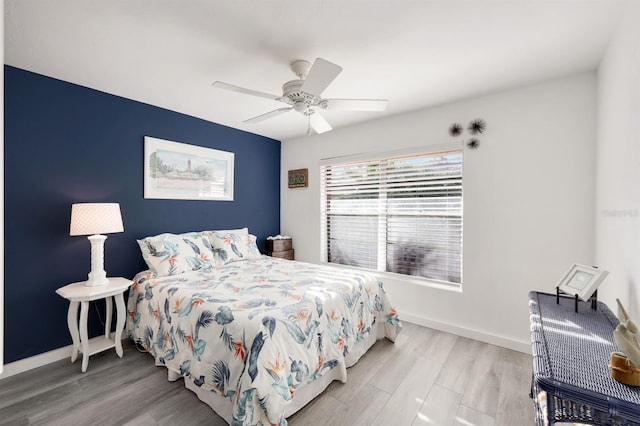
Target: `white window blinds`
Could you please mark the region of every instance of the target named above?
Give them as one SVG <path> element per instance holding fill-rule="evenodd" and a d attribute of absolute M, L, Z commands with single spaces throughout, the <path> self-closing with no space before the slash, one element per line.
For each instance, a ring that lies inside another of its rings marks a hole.
<path fill-rule="evenodd" d="M 451 150 L 442 152 L 389 158 L 381 160 L 328 164 L 322 166 L 321 192 L 323 244 L 323 256 L 325 261 L 376 270 L 415 276 L 461 284 L 462 250 L 462 150 Z"/>

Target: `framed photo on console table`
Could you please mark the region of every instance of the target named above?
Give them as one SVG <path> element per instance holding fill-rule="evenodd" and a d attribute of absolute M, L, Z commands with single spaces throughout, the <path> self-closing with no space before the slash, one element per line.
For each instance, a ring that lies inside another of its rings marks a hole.
<path fill-rule="evenodd" d="M 595 267 L 590 267 L 578 264 L 574 264 L 564 276 L 558 285 L 558 288 L 563 292 L 567 294 L 576 295 L 583 301 L 588 301 L 602 281 L 607 277 L 609 271 L 601 270 Z"/>

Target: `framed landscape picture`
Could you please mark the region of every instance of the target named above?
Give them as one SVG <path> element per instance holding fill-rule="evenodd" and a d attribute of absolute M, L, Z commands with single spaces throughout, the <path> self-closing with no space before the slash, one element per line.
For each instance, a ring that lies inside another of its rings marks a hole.
<path fill-rule="evenodd" d="M 600 284 L 606 277 L 608 275 L 608 271 L 601 270 L 597 268 L 576 264 L 574 264 L 564 276 L 558 286 L 561 291 L 568 294 L 576 295 L 584 301 L 587 301 L 592 295 Z"/>
<path fill-rule="evenodd" d="M 164 140 L 145 136 L 144 141 L 144 198 L 153 199 L 213 200 L 233 201 L 234 184 L 234 154 L 229 152 Z"/>

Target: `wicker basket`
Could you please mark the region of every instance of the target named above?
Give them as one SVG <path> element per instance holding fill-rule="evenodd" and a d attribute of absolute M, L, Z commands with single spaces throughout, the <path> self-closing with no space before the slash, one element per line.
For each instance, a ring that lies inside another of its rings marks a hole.
<path fill-rule="evenodd" d="M 612 378 L 621 383 L 632 386 L 640 386 L 640 369 L 633 364 L 625 355 L 619 352 L 611 352 L 610 365 L 609 365 Z"/>

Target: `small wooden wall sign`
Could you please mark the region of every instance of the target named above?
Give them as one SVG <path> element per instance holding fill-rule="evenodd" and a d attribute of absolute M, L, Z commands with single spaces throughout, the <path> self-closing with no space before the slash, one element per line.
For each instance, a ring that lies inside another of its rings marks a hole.
<path fill-rule="evenodd" d="M 304 169 L 290 170 L 288 172 L 288 187 L 291 188 L 308 187 L 308 169 Z"/>

